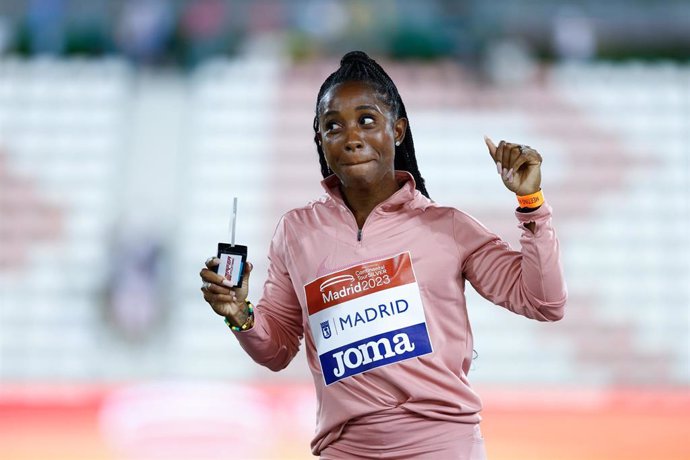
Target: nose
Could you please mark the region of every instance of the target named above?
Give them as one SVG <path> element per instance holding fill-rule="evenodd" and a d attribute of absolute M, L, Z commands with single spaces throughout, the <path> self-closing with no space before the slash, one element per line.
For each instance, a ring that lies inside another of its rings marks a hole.
<path fill-rule="evenodd" d="M 363 149 L 363 145 L 361 141 L 354 139 L 348 141 L 345 146 L 346 151 L 353 152 L 357 150 Z"/>
<path fill-rule="evenodd" d="M 358 134 L 354 132 L 356 130 L 351 130 L 348 136 L 345 146 L 345 150 L 349 152 L 353 152 L 357 150 L 363 149 L 364 146 Z"/>

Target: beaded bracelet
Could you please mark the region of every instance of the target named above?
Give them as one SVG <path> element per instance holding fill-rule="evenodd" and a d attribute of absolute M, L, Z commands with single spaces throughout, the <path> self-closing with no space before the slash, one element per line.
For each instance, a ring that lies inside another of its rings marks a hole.
<path fill-rule="evenodd" d="M 248 308 L 248 316 L 246 321 L 240 326 L 236 326 L 230 323 L 230 322 L 226 316 L 224 319 L 225 324 L 232 330 L 236 332 L 240 332 L 245 331 L 249 329 L 253 326 L 254 320 L 254 307 L 252 303 L 246 298 L 245 302 Z"/>

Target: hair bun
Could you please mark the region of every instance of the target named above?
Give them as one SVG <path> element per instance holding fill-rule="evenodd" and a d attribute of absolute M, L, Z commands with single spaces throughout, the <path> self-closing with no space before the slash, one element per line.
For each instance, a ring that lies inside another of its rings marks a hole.
<path fill-rule="evenodd" d="M 369 63 L 373 60 L 364 52 L 362 51 L 352 51 L 345 54 L 342 58 L 339 64 L 342 66 L 348 63 L 355 62 Z"/>

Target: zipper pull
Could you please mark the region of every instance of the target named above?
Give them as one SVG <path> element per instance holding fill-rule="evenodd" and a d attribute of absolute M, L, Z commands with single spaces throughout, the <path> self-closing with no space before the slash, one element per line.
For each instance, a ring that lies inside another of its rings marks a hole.
<path fill-rule="evenodd" d="M 361 242 L 362 236 L 362 229 L 360 228 L 358 229 L 357 240 L 359 242 Z"/>

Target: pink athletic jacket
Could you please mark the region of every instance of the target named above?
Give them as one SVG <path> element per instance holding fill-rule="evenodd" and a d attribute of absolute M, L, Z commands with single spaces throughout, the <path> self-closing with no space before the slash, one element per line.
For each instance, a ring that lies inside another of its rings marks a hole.
<path fill-rule="evenodd" d="M 361 231 L 341 195 L 337 177 L 331 176 L 322 182 L 327 194 L 306 206 L 286 213 L 279 222 L 270 248 L 268 276 L 260 302 L 256 305 L 254 328 L 235 334 L 242 347 L 256 362 L 277 372 L 287 366 L 297 353 L 303 336 L 318 399 L 317 428 L 311 447 L 315 455 L 337 439 L 348 420 L 397 407 L 437 420 L 478 424 L 481 402 L 467 380 L 474 344 L 463 290 L 467 279 L 483 297 L 518 314 L 544 322 L 562 319 L 567 293 L 559 257 L 559 246 L 551 221 L 551 208 L 547 203 L 531 213 L 515 213 L 519 223 L 536 222 L 534 234 L 525 228 L 521 238 L 522 252 L 514 250 L 470 216 L 458 210 L 436 204 L 417 192 L 411 174 L 396 172 L 401 188 L 371 212 Z M 346 345 L 320 354 L 334 339 Z M 374 286 L 371 291 L 357 293 L 357 282 Z M 337 310 L 333 317 L 322 316 Z M 356 301 L 366 302 L 360 309 Z"/>

